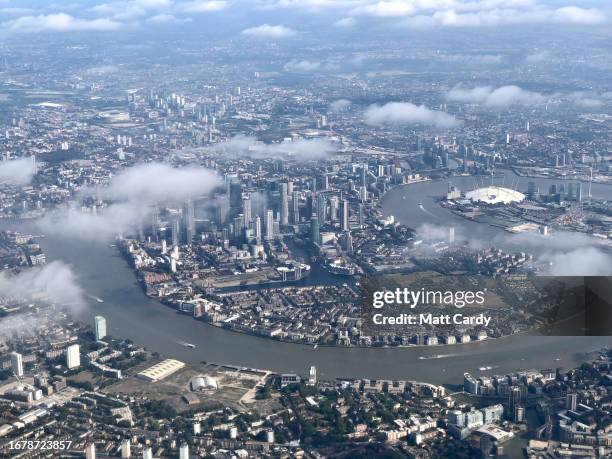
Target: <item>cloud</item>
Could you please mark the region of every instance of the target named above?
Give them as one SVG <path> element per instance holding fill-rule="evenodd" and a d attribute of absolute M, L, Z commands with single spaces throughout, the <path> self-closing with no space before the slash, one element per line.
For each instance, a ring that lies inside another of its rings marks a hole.
<path fill-rule="evenodd" d="M 391 102 L 382 106 L 378 105 L 371 105 L 364 113 L 366 123 L 372 125 L 389 125 L 420 124 L 434 126 L 438 128 L 451 128 L 460 124 L 458 120 L 453 116 L 441 111 L 432 110 L 422 105 L 417 106 L 415 104 L 403 102 Z"/>
<path fill-rule="evenodd" d="M 54 261 L 41 267 L 36 267 L 11 275 L 6 272 L 0 272 L 0 291 L 2 296 L 26 300 L 38 299 L 48 301 L 52 303 L 80 308 L 84 305 L 83 293 L 76 280 L 74 273 L 67 265 L 59 261 Z"/>
<path fill-rule="evenodd" d="M 106 18 L 92 19 L 86 19 L 76 18 L 68 14 L 62 13 L 32 16 L 24 16 L 8 21 L 1 23 L 2 27 L 8 30 L 26 32 L 46 32 L 50 31 L 59 32 L 84 31 L 105 31 L 114 30 L 120 27 L 120 23 Z"/>
<path fill-rule="evenodd" d="M 604 101 L 602 100 L 602 96 L 589 92 L 581 91 L 577 91 L 570 93 L 566 96 L 569 101 L 578 107 L 585 108 L 598 108 L 604 105 Z"/>
<path fill-rule="evenodd" d="M 193 13 L 204 13 L 215 12 L 220 11 L 224 9 L 228 6 L 226 1 L 208 0 L 203 1 L 191 1 L 181 5 L 182 11 Z"/>
<path fill-rule="evenodd" d="M 548 266 L 544 273 L 545 275 L 560 276 L 612 276 L 612 255 L 594 247 L 588 247 L 559 253 L 548 253 L 542 256 L 541 260 L 547 262 Z"/>
<path fill-rule="evenodd" d="M 162 14 L 155 15 L 147 19 L 148 23 L 149 22 L 161 24 L 169 24 L 174 23 L 189 22 L 190 18 L 181 19 L 171 14 L 161 13 Z"/>
<path fill-rule="evenodd" d="M 546 98 L 542 95 L 536 92 L 526 91 L 515 85 L 509 85 L 500 87 L 495 89 L 490 86 L 481 86 L 470 89 L 466 89 L 458 86 L 450 90 L 446 95 L 446 99 L 450 101 L 482 105 L 491 108 L 502 109 L 514 105 L 530 106 L 545 102 Z"/>
<path fill-rule="evenodd" d="M 316 61 L 300 60 L 302 61 L 295 60 L 291 60 L 284 66 L 284 70 L 289 72 L 296 73 L 312 73 L 321 68 L 321 62 Z"/>
<path fill-rule="evenodd" d="M 520 9 L 513 5 L 499 3 L 495 8 L 489 8 L 486 2 L 474 3 L 464 2 L 457 2 L 454 8 L 439 8 L 429 14 L 416 14 L 405 20 L 404 24 L 410 27 L 424 28 L 429 27 L 494 27 L 519 24 L 536 24 L 540 23 L 590 25 L 601 24 L 607 21 L 606 13 L 596 8 L 588 9 L 572 6 L 555 9 L 534 2 L 530 5 L 523 5 Z"/>
<path fill-rule="evenodd" d="M 23 186 L 30 183 L 35 173 L 35 163 L 29 158 L 19 158 L 19 159 L 0 161 L 0 185 L 8 184 L 9 185 Z"/>
<path fill-rule="evenodd" d="M 152 163 L 132 167 L 113 177 L 105 188 L 94 190 L 84 190 L 83 195 L 98 195 L 110 203 L 95 213 L 88 213 L 75 209 L 65 209 L 48 215 L 40 221 L 41 229 L 48 233 L 66 237 L 74 237 L 82 239 L 107 240 L 121 233 L 132 234 L 137 230 L 140 223 L 148 218 L 152 205 L 161 202 L 179 203 L 187 199 L 206 195 L 222 183 L 219 177 L 212 171 L 197 167 L 174 168 L 160 163 Z"/>
<path fill-rule="evenodd" d="M 537 52 L 529 55 L 525 58 L 526 62 L 531 64 L 535 63 L 539 63 L 547 60 L 550 56 L 550 52 L 545 50 L 543 51 Z"/>
<path fill-rule="evenodd" d="M 331 103 L 329 107 L 329 111 L 332 112 L 339 112 L 345 110 L 349 107 L 351 106 L 351 101 L 346 99 L 340 99 Z"/>
<path fill-rule="evenodd" d="M 188 167 L 176 168 L 160 163 L 152 163 L 139 165 L 126 169 L 112 179 L 103 194 L 110 199 L 132 201 L 151 204 L 156 202 L 169 200 L 184 200 L 194 196 L 207 194 L 220 184 L 220 179 L 213 171 L 197 167 Z"/>
<path fill-rule="evenodd" d="M 350 17 L 346 17 L 340 19 L 334 23 L 334 26 L 338 27 L 347 28 L 355 26 L 357 22 L 354 18 Z"/>
<path fill-rule="evenodd" d="M 275 158 L 292 159 L 299 161 L 317 160 L 327 158 L 335 152 L 338 148 L 338 143 L 329 139 L 322 138 L 308 139 L 287 140 L 277 143 L 267 143 L 261 142 L 253 137 L 238 135 L 228 141 L 215 145 L 214 150 L 228 155 L 241 156 L 259 159 Z"/>
<path fill-rule="evenodd" d="M 242 35 L 254 37 L 259 38 L 284 38 L 294 36 L 297 32 L 290 28 L 280 25 L 274 25 L 265 24 L 255 27 L 248 28 L 241 31 Z"/>

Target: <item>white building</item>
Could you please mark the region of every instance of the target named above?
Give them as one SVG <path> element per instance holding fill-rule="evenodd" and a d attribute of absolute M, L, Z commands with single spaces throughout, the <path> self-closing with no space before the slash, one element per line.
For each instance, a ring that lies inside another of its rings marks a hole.
<path fill-rule="evenodd" d="M 95 444 L 93 443 L 91 443 L 87 445 L 85 449 L 86 459 L 95 459 L 96 457 L 96 451 Z"/>
<path fill-rule="evenodd" d="M 106 320 L 104 317 L 100 316 L 95 316 L 94 320 L 95 326 L 95 336 L 97 341 L 101 340 L 102 339 L 106 336 L 107 331 L 106 330 Z"/>
<path fill-rule="evenodd" d="M 23 376 L 24 373 L 23 368 L 23 360 L 22 355 L 16 352 L 12 352 L 14 353 L 11 353 L 11 366 L 13 371 L 15 375 L 19 377 Z"/>
<path fill-rule="evenodd" d="M 66 350 L 66 366 L 70 369 L 76 368 L 80 366 L 80 346 L 77 344 L 69 346 Z"/>
<path fill-rule="evenodd" d="M 124 439 L 121 444 L 121 457 L 122 459 L 126 459 L 130 458 L 131 454 L 131 444 L 129 439 Z"/>
<path fill-rule="evenodd" d="M 189 447 L 187 444 L 183 444 L 180 446 L 179 453 L 179 458 L 182 459 L 189 459 Z"/>

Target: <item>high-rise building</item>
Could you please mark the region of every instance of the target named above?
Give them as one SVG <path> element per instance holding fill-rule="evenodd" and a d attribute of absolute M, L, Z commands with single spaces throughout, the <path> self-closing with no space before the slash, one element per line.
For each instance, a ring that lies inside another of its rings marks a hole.
<path fill-rule="evenodd" d="M 254 236 L 258 243 L 260 242 L 262 238 L 261 221 L 260 217 L 256 216 L 254 224 Z"/>
<path fill-rule="evenodd" d="M 127 459 L 131 457 L 131 444 L 129 439 L 124 439 L 121 444 L 121 458 L 123 459 Z"/>
<path fill-rule="evenodd" d="M 568 393 L 566 397 L 566 409 L 568 410 L 575 411 L 577 407 L 577 402 L 578 398 L 576 393 Z"/>
<path fill-rule="evenodd" d="M 319 224 L 319 225 L 323 225 L 325 223 L 326 219 L 326 215 L 327 199 L 325 195 L 320 193 L 317 195 L 316 202 L 316 212 L 318 216 Z"/>
<path fill-rule="evenodd" d="M 298 224 L 300 222 L 299 205 L 300 200 L 300 196 L 298 191 L 293 191 L 292 196 L 292 204 L 293 218 L 293 222 L 294 224 Z"/>
<path fill-rule="evenodd" d="M 273 211 L 271 210 L 267 210 L 266 214 L 265 229 L 266 232 L 265 239 L 269 241 L 274 239 L 274 218 Z"/>
<path fill-rule="evenodd" d="M 191 243 L 195 234 L 195 214 L 194 203 L 192 199 L 187 199 L 184 204 L 183 211 L 184 240 L 185 243 Z"/>
<path fill-rule="evenodd" d="M 189 447 L 187 444 L 183 444 L 180 446 L 179 453 L 179 459 L 189 459 Z"/>
<path fill-rule="evenodd" d="M 280 193 L 281 202 L 280 215 L 280 225 L 288 225 L 289 221 L 288 216 L 289 216 L 288 197 L 288 188 L 286 183 L 282 183 Z"/>
<path fill-rule="evenodd" d="M 151 447 L 147 447 L 143 449 L 142 458 L 143 459 L 153 459 L 153 456 Z"/>
<path fill-rule="evenodd" d="M 318 217 L 316 213 L 313 213 L 311 219 L 311 229 L 310 233 L 311 242 L 318 245 L 321 243 L 320 232 L 319 221 Z"/>
<path fill-rule="evenodd" d="M 359 226 L 361 228 L 363 228 L 365 224 L 364 206 L 361 202 L 359 205 L 359 214 L 358 212 Z"/>
<path fill-rule="evenodd" d="M 347 230 L 344 234 L 344 248 L 346 253 L 348 254 L 352 254 L 353 250 L 353 245 L 351 233 Z"/>
<path fill-rule="evenodd" d="M 94 443 L 90 443 L 86 445 L 85 451 L 86 459 L 95 459 L 96 457 L 96 450 L 95 445 Z"/>
<path fill-rule="evenodd" d="M 23 359 L 21 354 L 16 352 L 12 352 L 10 356 L 11 358 L 11 367 L 14 374 L 19 377 L 22 377 L 24 373 L 23 366 Z"/>
<path fill-rule="evenodd" d="M 106 335 L 107 331 L 106 323 L 106 319 L 102 316 L 95 316 L 94 318 L 95 332 L 95 336 L 97 341 L 99 341 L 103 339 Z"/>
<path fill-rule="evenodd" d="M 248 227 L 248 225 L 252 218 L 252 204 L 250 196 L 249 197 L 248 195 L 243 198 L 242 203 L 242 212 L 244 219 L 244 228 Z"/>
<path fill-rule="evenodd" d="M 349 201 L 345 199 L 344 199 L 341 204 L 341 227 L 342 231 L 347 231 L 350 229 L 349 226 Z"/>
<path fill-rule="evenodd" d="M 80 366 L 80 348 L 79 344 L 75 344 L 70 346 L 66 349 L 66 365 L 68 369 L 76 368 Z"/>
<path fill-rule="evenodd" d="M 172 245 L 174 246 L 178 246 L 180 239 L 180 222 L 178 218 L 174 218 L 172 222 Z"/>

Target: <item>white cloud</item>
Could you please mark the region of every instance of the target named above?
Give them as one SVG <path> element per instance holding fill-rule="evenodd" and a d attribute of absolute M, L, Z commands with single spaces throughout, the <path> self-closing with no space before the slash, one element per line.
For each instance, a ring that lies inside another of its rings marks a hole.
<path fill-rule="evenodd" d="M 126 169 L 112 179 L 103 194 L 111 199 L 131 201 L 143 203 L 153 203 L 166 200 L 184 200 L 190 197 L 207 194 L 219 184 L 219 178 L 213 171 L 197 167 L 189 167 L 175 168 L 165 164 L 157 163 L 152 163 L 136 166 Z"/>
<path fill-rule="evenodd" d="M 185 12 L 198 13 L 204 13 L 215 12 L 223 10 L 228 6 L 226 1 L 216 0 L 207 0 L 201 1 L 190 1 L 185 3 L 180 6 Z"/>
<path fill-rule="evenodd" d="M 225 154 L 239 156 L 262 159 L 275 158 L 293 159 L 297 161 L 302 161 L 317 160 L 327 158 L 335 152 L 338 148 L 337 142 L 325 138 L 305 139 L 299 139 L 291 141 L 284 141 L 277 143 L 267 143 L 261 142 L 253 137 L 238 135 L 227 141 L 216 145 L 214 149 Z"/>
<path fill-rule="evenodd" d="M 340 99 L 331 103 L 329 107 L 329 111 L 332 112 L 337 112 L 342 111 L 346 109 L 351 106 L 351 101 L 346 99 Z"/>
<path fill-rule="evenodd" d="M 184 22 L 188 22 L 191 20 L 188 18 L 182 19 L 178 18 L 172 14 L 162 13 L 153 16 L 146 20 L 149 22 L 161 24 L 179 23 Z"/>
<path fill-rule="evenodd" d="M 525 58 L 526 62 L 531 64 L 535 63 L 539 63 L 547 60 L 550 56 L 550 52 L 545 50 L 544 51 L 540 51 L 529 55 Z"/>
<path fill-rule="evenodd" d="M 211 170 L 195 167 L 174 168 L 161 163 L 152 163 L 132 167 L 113 177 L 107 187 L 97 190 L 96 194 L 110 202 L 108 206 L 101 209 L 96 213 L 85 213 L 75 209 L 58 211 L 45 217 L 40 223 L 42 230 L 50 234 L 90 240 L 109 239 L 120 233 L 134 233 L 140 222 L 148 218 L 151 206 L 159 202 L 180 203 L 187 199 L 206 195 L 222 183 L 220 178 Z M 95 190 L 85 190 L 84 195 L 93 195 Z"/>
<path fill-rule="evenodd" d="M 546 275 L 561 276 L 612 276 L 612 255 L 594 247 L 587 247 L 564 252 L 548 253 L 540 258 L 549 264 L 545 273 Z"/>
<path fill-rule="evenodd" d="M 242 35 L 254 37 L 259 38 L 281 38 L 290 37 L 296 35 L 296 31 L 290 28 L 286 27 L 282 25 L 274 25 L 265 24 L 255 27 L 247 28 L 242 31 Z"/>
<path fill-rule="evenodd" d="M 3 296 L 12 297 L 16 299 L 42 299 L 57 304 L 78 307 L 83 305 L 83 292 L 77 283 L 73 272 L 68 266 L 59 261 L 54 261 L 46 265 L 25 270 L 15 275 L 10 275 L 5 272 L 0 272 L 0 291 Z"/>
<path fill-rule="evenodd" d="M 447 100 L 455 102 L 477 104 L 492 108 L 500 109 L 515 105 L 519 105 L 528 106 L 543 103 L 546 99 L 544 96 L 536 92 L 526 91 L 515 85 L 510 85 L 497 88 L 489 86 L 481 86 L 470 89 L 465 89 L 459 86 L 452 89 L 446 94 Z"/>
<path fill-rule="evenodd" d="M 35 173 L 35 163 L 29 158 L 21 158 L 13 160 L 0 161 L 0 185 L 6 184 L 20 186 L 26 185 L 30 183 Z"/>
<path fill-rule="evenodd" d="M 605 23 L 608 19 L 604 12 L 596 8 L 588 9 L 577 7 L 565 7 L 557 9 L 553 9 L 540 5 L 536 4 L 520 8 L 499 8 L 491 9 L 483 8 L 479 10 L 467 11 L 461 11 L 462 8 L 448 9 L 440 8 L 428 14 L 417 14 L 407 17 L 403 24 L 409 27 L 421 28 L 434 27 L 494 27 L 507 25 L 548 23 L 553 24 L 573 24 L 592 25 Z M 459 5 L 468 9 L 468 2 Z M 475 4 L 474 8 L 482 4 Z"/>
<path fill-rule="evenodd" d="M 41 32 L 52 31 L 59 32 L 82 31 L 105 31 L 114 30 L 120 27 L 120 23 L 106 18 L 94 19 L 86 19 L 76 18 L 70 15 L 63 13 L 33 16 L 24 16 L 8 21 L 1 23 L 2 27 L 12 31 L 35 32 Z"/>
<path fill-rule="evenodd" d="M 316 61 L 300 60 L 302 61 L 296 60 L 292 60 L 284 65 L 284 70 L 289 72 L 298 73 L 309 73 L 314 72 L 321 68 L 321 62 Z"/>
<path fill-rule="evenodd" d="M 453 116 L 441 111 L 432 110 L 422 105 L 416 105 L 411 103 L 401 102 L 391 102 L 382 106 L 378 105 L 371 105 L 365 112 L 365 119 L 367 124 L 374 125 L 390 125 L 417 124 L 430 125 L 439 128 L 450 128 L 458 125 L 459 121 Z"/>
<path fill-rule="evenodd" d="M 354 18 L 350 17 L 346 17 L 340 19 L 334 23 L 334 26 L 339 27 L 347 28 L 355 26 L 357 22 Z"/>

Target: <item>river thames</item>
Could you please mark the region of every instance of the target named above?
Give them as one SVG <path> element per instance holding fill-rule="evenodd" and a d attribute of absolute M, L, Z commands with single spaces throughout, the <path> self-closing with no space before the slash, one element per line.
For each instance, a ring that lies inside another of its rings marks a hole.
<path fill-rule="evenodd" d="M 460 345 L 410 348 L 353 348 L 297 345 L 238 333 L 214 327 L 181 314 L 145 296 L 131 269 L 111 243 L 67 239 L 60 236 L 47 236 L 39 240 L 49 261 L 62 260 L 72 267 L 81 286 L 87 295 L 87 305 L 73 312 L 77 319 L 91 323 L 94 315 L 106 316 L 109 335 L 129 338 L 153 351 L 188 362 L 207 361 L 286 372 L 306 373 L 309 365 L 315 365 L 321 378 L 353 377 L 418 380 L 441 384 L 461 384 L 465 370 L 480 375 L 479 367 L 493 367 L 487 374 L 508 372 L 523 368 L 570 368 L 586 360 L 589 354 L 612 343 L 611 337 L 562 337 L 512 336 L 501 339 Z M 381 207 L 386 214 L 392 214 L 403 223 L 413 227 L 425 224 L 456 226 L 460 233 L 467 233 L 487 241 L 499 238 L 503 230 L 465 220 L 440 207 L 435 200 L 446 191 L 447 181 L 432 181 L 395 188 L 384 197 Z M 32 223 L 2 222 L 3 227 L 37 234 L 41 232 Z M 593 195 L 597 197 L 612 197 L 612 187 L 593 184 Z M 473 183 L 473 178 L 454 178 L 452 183 L 460 187 Z M 512 174 L 523 190 L 529 179 L 518 178 Z M 195 349 L 184 347 L 183 342 L 194 343 Z M 543 186 L 551 181 L 535 180 Z"/>

